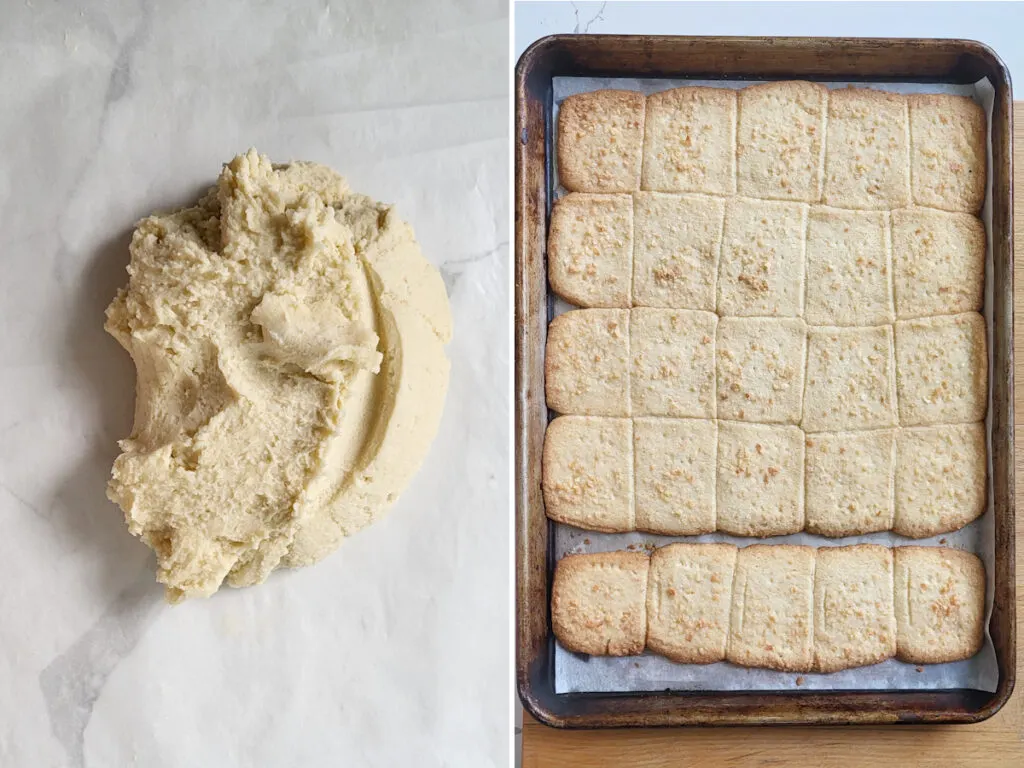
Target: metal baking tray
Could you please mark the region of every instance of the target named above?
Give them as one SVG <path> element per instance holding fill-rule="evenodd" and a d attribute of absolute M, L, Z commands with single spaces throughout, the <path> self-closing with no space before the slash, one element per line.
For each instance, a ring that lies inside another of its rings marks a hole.
<path fill-rule="evenodd" d="M 518 692 L 526 709 L 543 724 L 571 728 L 781 724 L 972 723 L 991 717 L 1008 699 L 1015 681 L 1015 638 L 1013 408 L 1012 94 L 1008 70 L 993 51 L 982 44 L 968 40 L 557 35 L 540 39 L 523 54 L 516 67 L 515 162 L 515 317 L 516 667 Z M 989 628 L 1000 674 L 994 693 L 966 689 L 891 691 L 554 693 L 554 640 L 550 627 L 549 597 L 553 563 L 553 528 L 545 516 L 540 484 L 543 437 L 550 416 L 545 402 L 543 361 L 549 303 L 546 263 L 546 232 L 553 199 L 553 78 L 561 76 L 768 80 L 797 79 L 829 81 L 973 83 L 986 76 L 996 91 L 990 127 L 992 151 L 992 297 L 985 310 L 991 331 L 991 483 L 995 536 L 994 597 Z"/>

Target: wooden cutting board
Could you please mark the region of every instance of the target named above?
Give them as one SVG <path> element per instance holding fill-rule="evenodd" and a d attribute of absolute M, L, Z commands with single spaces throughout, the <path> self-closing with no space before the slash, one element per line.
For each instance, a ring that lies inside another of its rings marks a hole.
<path fill-rule="evenodd" d="M 824 768 L 885 764 L 945 768 L 952 766 L 1024 766 L 1024 691 L 1018 690 L 999 713 L 984 723 L 971 726 L 828 728 L 777 727 L 771 728 L 560 731 L 546 727 L 524 716 L 522 768 L 660 768 L 734 766 L 810 766 Z M 1015 299 L 1015 422 L 1017 494 L 1020 498 L 1024 482 L 1024 323 L 1024 200 L 1024 102 L 1016 102 L 1014 115 L 1015 181 L 1018 192 L 1015 208 L 1015 272 L 1018 277 Z M 1024 510 L 1017 509 L 1017 558 L 1018 680 L 1024 681 L 1024 645 L 1020 629 L 1024 624 Z"/>

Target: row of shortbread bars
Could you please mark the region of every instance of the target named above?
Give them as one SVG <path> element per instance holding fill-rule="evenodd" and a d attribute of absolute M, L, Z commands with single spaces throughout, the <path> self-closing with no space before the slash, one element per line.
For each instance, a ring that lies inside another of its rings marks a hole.
<path fill-rule="evenodd" d="M 600 532 L 643 531 L 666 535 L 696 535 L 718 531 L 734 535 L 768 537 L 805 531 L 834 538 L 890 530 L 907 537 L 922 538 L 957 530 L 983 514 L 986 502 L 985 429 L 982 423 L 832 433 L 806 434 L 796 426 L 689 419 L 564 416 L 554 419 L 547 430 L 542 463 L 542 486 L 546 513 L 554 521 Z"/>
<path fill-rule="evenodd" d="M 555 635 L 566 650 L 595 655 L 635 656 L 646 649 L 682 663 L 708 663 L 725 660 L 745 666 L 800 672 L 829 672 L 877 663 L 893 657 L 914 664 L 951 662 L 971 657 L 982 647 L 985 604 L 985 567 L 974 554 L 946 548 L 906 547 L 891 549 L 876 545 L 816 548 L 790 545 L 755 545 L 740 549 L 730 544 L 672 544 L 648 554 L 629 552 L 571 555 L 558 562 L 552 590 L 552 622 Z"/>
<path fill-rule="evenodd" d="M 810 82 L 773 82 L 737 90 L 687 86 L 645 96 L 633 91 L 601 90 L 568 97 L 559 106 L 557 144 L 559 183 L 570 191 L 608 193 L 647 190 L 811 202 L 852 209 L 881 210 L 920 205 L 946 210 L 976 213 L 983 203 L 986 165 L 985 114 L 970 98 L 947 95 L 903 95 L 861 88 L 831 90 Z"/>
<path fill-rule="evenodd" d="M 916 208 L 881 211 L 842 210 L 825 206 L 763 200 L 640 192 L 630 195 L 568 194 L 554 204 L 548 240 L 548 273 L 552 291 L 580 307 L 670 307 L 711 311 L 723 316 L 803 317 L 815 325 L 877 325 L 903 319 L 982 309 L 986 239 L 983 223 L 973 214 Z"/>
<path fill-rule="evenodd" d="M 558 413 L 609 416 L 659 416 L 730 419 L 755 422 L 799 424 L 809 432 L 975 422 L 984 419 L 987 408 L 987 344 L 984 317 L 974 312 L 903 321 L 872 327 L 807 326 L 800 318 L 719 318 L 711 313 L 691 310 L 640 308 L 630 310 L 588 309 L 565 312 L 549 325 L 545 361 L 546 404 Z"/>

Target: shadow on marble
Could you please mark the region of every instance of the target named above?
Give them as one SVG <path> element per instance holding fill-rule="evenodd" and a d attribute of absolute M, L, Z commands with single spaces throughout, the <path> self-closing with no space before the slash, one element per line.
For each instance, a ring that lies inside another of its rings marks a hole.
<path fill-rule="evenodd" d="M 70 768 L 84 768 L 84 736 L 94 705 L 111 674 L 120 662 L 131 653 L 161 609 L 165 607 L 162 590 L 152 577 L 156 558 L 150 557 L 131 583 L 116 597 L 96 623 L 40 673 L 39 685 L 47 707 L 53 733 L 67 754 Z"/>
<path fill-rule="evenodd" d="M 43 670 L 38 681 L 48 710 L 53 733 L 63 747 L 72 768 L 84 767 L 84 733 L 95 703 L 112 671 L 132 651 L 165 604 L 162 587 L 155 582 L 155 557 L 129 533 L 119 508 L 106 498 L 105 490 L 113 461 L 119 453 L 117 441 L 131 433 L 134 405 L 134 367 L 128 354 L 103 328 L 104 312 L 119 287 L 125 284 L 132 228 L 127 228 L 105 242 L 91 256 L 72 300 L 64 340 L 64 365 L 83 408 L 93 409 L 84 421 L 92 426 L 93 445 L 75 468 L 58 484 L 51 506 L 51 517 L 58 536 L 66 539 L 70 550 L 91 549 L 103 567 L 98 588 L 107 595 L 108 606 L 96 622 Z"/>
<path fill-rule="evenodd" d="M 113 600 L 139 567 L 145 547 L 128 533 L 121 511 L 106 498 L 105 490 L 111 466 L 119 452 L 117 440 L 128 435 L 131 429 L 134 406 L 134 369 L 129 356 L 103 329 L 104 311 L 117 289 L 127 281 L 128 246 L 132 231 L 125 229 L 117 236 L 106 241 L 89 259 L 67 311 L 68 321 L 65 331 L 63 368 L 70 379 L 79 407 L 85 410 L 83 423 L 89 425 L 91 445 L 78 463 L 58 484 L 51 503 L 51 519 L 57 534 L 71 550 L 91 549 L 103 565 L 100 587 Z"/>

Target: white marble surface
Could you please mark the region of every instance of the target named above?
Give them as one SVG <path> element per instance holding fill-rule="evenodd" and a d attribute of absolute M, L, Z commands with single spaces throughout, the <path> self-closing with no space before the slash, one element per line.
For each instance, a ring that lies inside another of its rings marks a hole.
<path fill-rule="evenodd" d="M 510 376 L 507 7 L 501 0 L 259 3 L 162 3 L 133 0 L 86 3 L 10 0 L 0 12 L 0 485 L 0 766 L 488 766 L 505 764 L 509 747 L 508 441 Z M 190 202 L 229 157 L 251 145 L 278 161 L 306 158 L 339 168 L 356 189 L 396 204 L 444 275 L 453 306 L 452 380 L 441 432 L 423 469 L 391 513 L 315 568 L 275 574 L 265 585 L 171 607 L 163 603 L 147 548 L 130 536 L 103 491 L 118 439 L 130 430 L 134 373 L 127 356 L 101 329 L 104 308 L 124 278 L 132 222 L 151 210 Z"/>

